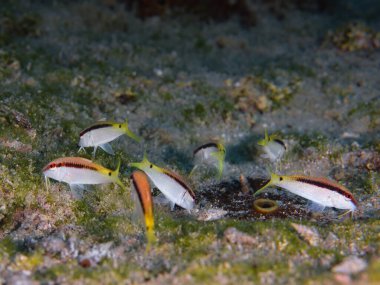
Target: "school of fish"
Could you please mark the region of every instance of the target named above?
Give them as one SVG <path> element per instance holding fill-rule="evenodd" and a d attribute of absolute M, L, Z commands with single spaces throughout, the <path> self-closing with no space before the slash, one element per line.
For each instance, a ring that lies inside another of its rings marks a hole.
<path fill-rule="evenodd" d="M 195 207 L 195 194 L 187 180 L 171 170 L 156 165 L 149 161 L 145 152 L 142 162 L 131 162 L 128 166 L 136 169 L 131 176 L 131 199 L 133 200 L 135 209 L 145 226 L 147 241 L 147 248 L 149 248 L 156 242 L 153 203 L 151 181 L 169 201 L 172 211 L 176 205 L 190 211 Z M 326 178 L 297 175 L 282 175 L 271 173 L 270 179 L 262 188 L 255 192 L 255 196 L 261 193 L 268 187 L 279 187 L 304 198 L 318 205 L 322 210 L 326 207 L 331 207 L 344 210 L 348 213 L 352 213 L 358 208 L 358 203 L 351 192 L 343 186 Z M 91 185 L 114 183 L 126 192 L 127 188 L 119 177 L 120 167 L 120 160 L 115 170 L 109 169 L 88 159 L 80 157 L 60 157 L 47 164 L 42 170 L 48 188 L 50 179 L 69 184 L 74 199 L 80 199 L 86 186 Z M 110 143 L 120 137 L 126 135 L 138 143 L 142 140 L 129 129 L 128 121 L 120 122 L 99 121 L 80 132 L 79 137 L 79 152 L 88 147 L 93 147 L 93 159 L 98 147 L 111 155 L 115 155 Z M 216 173 L 218 180 L 222 178 L 226 153 L 225 145 L 220 141 L 211 141 L 197 147 L 193 152 L 194 166 L 187 178 L 191 178 L 197 170 L 202 169 Z M 265 137 L 258 142 L 267 158 L 273 163 L 278 163 L 287 151 L 286 144 L 276 135 L 270 135 L 265 129 Z"/>

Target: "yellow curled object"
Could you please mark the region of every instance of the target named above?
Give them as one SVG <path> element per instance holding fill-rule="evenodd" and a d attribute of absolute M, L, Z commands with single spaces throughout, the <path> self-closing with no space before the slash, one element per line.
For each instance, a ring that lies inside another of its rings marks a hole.
<path fill-rule="evenodd" d="M 268 199 L 258 199 L 254 201 L 253 205 L 255 210 L 260 213 L 265 214 L 271 214 L 277 211 L 278 209 L 278 205 L 276 201 Z"/>

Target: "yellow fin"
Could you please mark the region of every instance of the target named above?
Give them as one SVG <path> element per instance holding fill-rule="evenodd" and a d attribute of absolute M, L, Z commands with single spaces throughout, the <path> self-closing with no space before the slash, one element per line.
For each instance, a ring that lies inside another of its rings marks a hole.
<path fill-rule="evenodd" d="M 262 146 L 266 146 L 268 143 L 270 139 L 269 135 L 268 137 L 268 132 L 266 128 L 265 129 L 265 135 L 264 139 L 262 139 L 257 142 L 258 145 Z"/>
<path fill-rule="evenodd" d="M 254 193 L 254 196 L 256 196 L 263 192 L 266 188 L 273 185 L 274 183 L 279 177 L 277 174 L 271 173 L 271 179 L 262 187 Z"/>
<path fill-rule="evenodd" d="M 145 150 L 144 153 L 143 158 L 141 162 L 132 162 L 128 164 L 128 166 L 137 168 L 143 170 L 144 167 L 148 167 L 151 163 L 149 161 L 147 157 L 147 154 Z"/>
<path fill-rule="evenodd" d="M 210 154 L 215 157 L 218 161 L 218 179 L 221 179 L 223 173 L 224 163 L 225 156 L 225 152 L 219 151 L 218 152 L 214 152 Z"/>
<path fill-rule="evenodd" d="M 153 246 L 157 243 L 157 239 L 155 233 L 153 225 L 152 227 L 147 227 L 146 232 L 147 243 L 146 250 L 149 251 L 150 251 Z"/>

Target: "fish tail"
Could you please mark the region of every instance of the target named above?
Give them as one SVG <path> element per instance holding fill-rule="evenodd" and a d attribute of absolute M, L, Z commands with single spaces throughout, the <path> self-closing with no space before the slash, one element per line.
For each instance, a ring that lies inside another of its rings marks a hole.
<path fill-rule="evenodd" d="M 278 180 L 278 175 L 274 174 L 275 173 L 270 173 L 271 178 L 270 179 L 266 184 L 254 193 L 254 196 L 258 195 L 263 192 L 266 188 L 273 185 L 277 178 Z"/>
<path fill-rule="evenodd" d="M 147 229 L 146 235 L 147 237 L 147 247 L 149 247 L 149 248 L 155 244 L 157 240 L 156 239 L 155 233 L 153 228 L 149 228 L 151 229 Z"/>
<path fill-rule="evenodd" d="M 265 130 L 265 135 L 264 139 L 259 140 L 257 143 L 257 144 L 261 146 L 265 146 L 267 145 L 269 141 L 269 137 L 268 132 L 266 127 Z"/>
<path fill-rule="evenodd" d="M 140 142 L 141 140 L 141 138 L 139 137 L 131 131 L 128 129 L 127 128 L 126 133 L 130 138 L 131 138 L 137 142 Z"/>
<path fill-rule="evenodd" d="M 125 132 L 127 135 L 128 136 L 134 140 L 138 142 L 142 141 L 141 140 L 141 138 L 139 137 L 130 130 L 129 127 L 127 119 L 126 118 L 124 125 L 125 123 Z"/>
<path fill-rule="evenodd" d="M 147 250 L 148 252 L 151 248 L 157 241 L 155 234 L 154 228 L 154 224 L 153 217 L 149 217 L 151 218 L 146 219 L 146 230 L 147 246 Z"/>
<path fill-rule="evenodd" d="M 116 182 L 119 187 L 125 192 L 127 191 L 127 190 L 126 186 L 122 183 L 120 179 L 119 178 L 117 182 Z"/>
<path fill-rule="evenodd" d="M 128 166 L 137 168 L 143 170 L 144 167 L 149 166 L 150 163 L 147 157 L 147 153 L 145 149 L 144 152 L 143 160 L 140 162 L 132 162 L 128 164 Z"/>
<path fill-rule="evenodd" d="M 224 144 L 222 142 L 218 142 L 220 143 L 217 143 L 217 147 L 220 152 L 224 154 L 225 154 L 226 150 Z"/>
<path fill-rule="evenodd" d="M 117 177 L 118 177 L 120 170 L 121 163 L 121 159 L 119 157 L 118 162 L 118 164 L 115 170 L 114 171 L 114 172 L 116 176 Z"/>
<path fill-rule="evenodd" d="M 215 157 L 218 161 L 218 179 L 221 179 L 223 172 L 224 164 L 225 152 L 213 152 L 211 155 Z"/>
<path fill-rule="evenodd" d="M 224 165 L 224 159 L 221 157 L 219 157 L 218 162 L 218 179 L 220 180 L 222 177 Z"/>

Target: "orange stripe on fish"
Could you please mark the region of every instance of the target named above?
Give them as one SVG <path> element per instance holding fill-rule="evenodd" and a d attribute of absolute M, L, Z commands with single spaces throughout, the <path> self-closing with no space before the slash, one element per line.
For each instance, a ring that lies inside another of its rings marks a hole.
<path fill-rule="evenodd" d="M 152 200 L 150 183 L 149 182 L 147 176 L 144 172 L 140 171 L 134 171 L 131 176 L 132 182 L 135 188 L 139 198 L 140 203 L 141 203 L 144 214 L 145 215 L 149 216 L 153 216 L 153 204 Z"/>
<path fill-rule="evenodd" d="M 151 192 L 151 187 L 147 175 L 142 171 L 137 170 L 132 173 L 131 177 L 134 188 L 136 191 L 141 208 L 143 212 L 145 222 L 148 244 L 147 249 L 149 249 L 151 245 L 155 242 L 156 238 L 154 232 L 154 221 L 153 206 L 153 202 Z"/>

